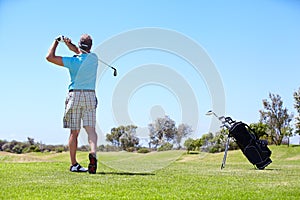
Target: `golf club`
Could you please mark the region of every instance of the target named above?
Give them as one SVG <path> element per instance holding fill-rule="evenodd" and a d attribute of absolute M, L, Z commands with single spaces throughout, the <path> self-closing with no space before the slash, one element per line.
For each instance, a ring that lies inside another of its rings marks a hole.
<path fill-rule="evenodd" d="M 220 118 L 211 110 L 210 110 L 205 114 L 209 116 L 211 115 L 213 115 L 218 118 Z"/>
<path fill-rule="evenodd" d="M 98 58 L 98 62 L 99 60 L 100 62 L 114 70 L 113 75 L 116 76 L 117 76 L 117 72 L 116 68 L 115 68 L 102 60 Z M 62 34 L 61 36 L 59 36 L 55 39 L 59 42 L 64 42 L 64 37 Z M 79 49 L 85 53 L 89 53 L 81 48 Z M 76 45 L 71 42 L 70 44 L 76 47 L 77 47 Z"/>
<path fill-rule="evenodd" d="M 228 128 L 228 129 L 230 128 L 230 124 L 234 123 L 236 121 L 233 121 L 230 117 L 226 117 L 222 116 L 220 117 L 215 113 L 211 110 L 210 110 L 205 114 L 209 116 L 212 115 L 214 115 L 220 122 L 221 120 L 222 125 L 221 128 L 224 127 Z"/>
<path fill-rule="evenodd" d="M 224 154 L 222 163 L 221 167 L 221 171 L 224 167 L 225 169 L 225 165 L 227 156 L 228 149 L 229 147 L 230 137 L 227 137 L 227 141 L 226 142 Z"/>
<path fill-rule="evenodd" d="M 223 116 L 219 117 L 211 110 L 210 110 L 205 114 L 209 116 L 212 115 L 213 115 L 217 118 L 222 122 L 222 126 L 220 127 L 225 127 L 229 129 L 230 127 L 230 125 L 228 125 L 234 121 L 229 117 L 226 117 L 226 118 Z M 227 154 L 229 147 L 230 137 L 227 137 L 223 159 L 221 166 L 221 170 L 226 167 L 225 166 L 226 162 Z"/>

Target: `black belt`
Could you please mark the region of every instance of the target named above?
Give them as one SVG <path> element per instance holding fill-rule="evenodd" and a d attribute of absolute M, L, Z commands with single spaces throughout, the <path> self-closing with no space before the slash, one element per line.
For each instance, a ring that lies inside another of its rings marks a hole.
<path fill-rule="evenodd" d="M 69 92 L 95 92 L 95 90 L 85 89 L 70 89 Z"/>

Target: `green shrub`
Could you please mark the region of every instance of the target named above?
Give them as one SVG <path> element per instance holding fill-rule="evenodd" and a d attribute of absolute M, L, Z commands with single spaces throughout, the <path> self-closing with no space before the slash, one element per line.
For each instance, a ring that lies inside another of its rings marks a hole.
<path fill-rule="evenodd" d="M 40 152 L 40 150 L 38 146 L 34 145 L 29 145 L 31 146 L 28 146 L 24 148 L 22 153 L 39 152 Z"/>
<path fill-rule="evenodd" d="M 213 146 L 209 147 L 209 151 L 208 149 L 209 153 L 214 153 L 223 152 L 225 150 L 225 146 L 221 144 L 216 144 Z"/>
<path fill-rule="evenodd" d="M 61 147 L 56 147 L 55 150 L 56 153 L 62 153 L 64 151 L 64 147 L 60 146 Z"/>
<path fill-rule="evenodd" d="M 4 151 L 3 150 L 2 146 L 6 143 L 8 142 L 5 140 L 0 140 L 0 151 Z"/>
<path fill-rule="evenodd" d="M 88 145 L 83 145 L 77 149 L 80 151 L 85 151 L 86 152 L 90 150 L 90 146 Z"/>
<path fill-rule="evenodd" d="M 149 153 L 151 151 L 147 148 L 142 148 L 137 151 L 139 153 Z"/>
<path fill-rule="evenodd" d="M 133 147 L 130 147 L 126 148 L 126 151 L 129 152 L 134 152 L 135 150 L 135 148 Z"/>
<path fill-rule="evenodd" d="M 18 144 L 16 145 L 12 148 L 12 150 L 14 153 L 21 154 L 22 152 L 22 146 Z"/>
<path fill-rule="evenodd" d="M 39 146 L 35 146 L 34 150 L 32 151 L 35 152 L 41 152 L 40 147 Z"/>
<path fill-rule="evenodd" d="M 170 143 L 167 143 L 163 144 L 160 148 L 159 146 L 158 151 L 165 151 L 172 150 L 173 146 L 174 145 Z"/>
<path fill-rule="evenodd" d="M 13 144 L 12 146 L 10 142 L 8 142 L 2 145 L 2 150 L 6 152 L 12 152 Z"/>
<path fill-rule="evenodd" d="M 189 151 L 188 154 L 199 154 L 199 151 Z"/>

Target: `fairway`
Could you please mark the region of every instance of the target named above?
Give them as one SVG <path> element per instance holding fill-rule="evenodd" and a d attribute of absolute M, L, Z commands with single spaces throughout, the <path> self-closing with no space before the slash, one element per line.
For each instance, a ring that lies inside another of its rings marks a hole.
<path fill-rule="evenodd" d="M 300 193 L 300 184 L 299 180 L 300 168 L 300 147 L 270 146 L 273 153 L 271 157 L 273 161 L 265 170 L 255 170 L 239 150 L 229 152 L 225 169 L 220 170 L 223 153 L 212 154 L 204 153 L 193 155 L 188 155 L 183 151 L 154 152 L 149 154 L 141 154 L 122 152 L 97 153 L 100 161 L 98 173 L 94 175 L 86 173 L 72 173 L 68 171 L 69 165 L 69 153 L 33 153 L 20 155 L 0 152 L 0 176 L 1 182 L 0 199 L 240 199 L 299 199 Z M 78 159 L 84 166 L 88 163 L 87 152 L 79 152 Z"/>
<path fill-rule="evenodd" d="M 120 152 L 116 152 L 100 153 L 99 155 L 101 160 L 100 162 L 108 167 L 118 171 L 133 173 L 151 173 L 166 167 L 181 157 L 185 152 L 183 151 L 176 150 L 172 151 L 152 152 L 147 154 L 135 153 L 126 152 L 124 151 Z"/>

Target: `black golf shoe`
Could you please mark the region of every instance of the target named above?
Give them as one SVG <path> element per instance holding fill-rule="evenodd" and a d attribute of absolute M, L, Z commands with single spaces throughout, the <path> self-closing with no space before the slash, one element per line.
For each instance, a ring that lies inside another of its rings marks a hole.
<path fill-rule="evenodd" d="M 97 169 L 97 159 L 95 154 L 89 153 L 89 160 L 90 162 L 88 166 L 88 172 L 91 174 L 95 174 Z"/>

